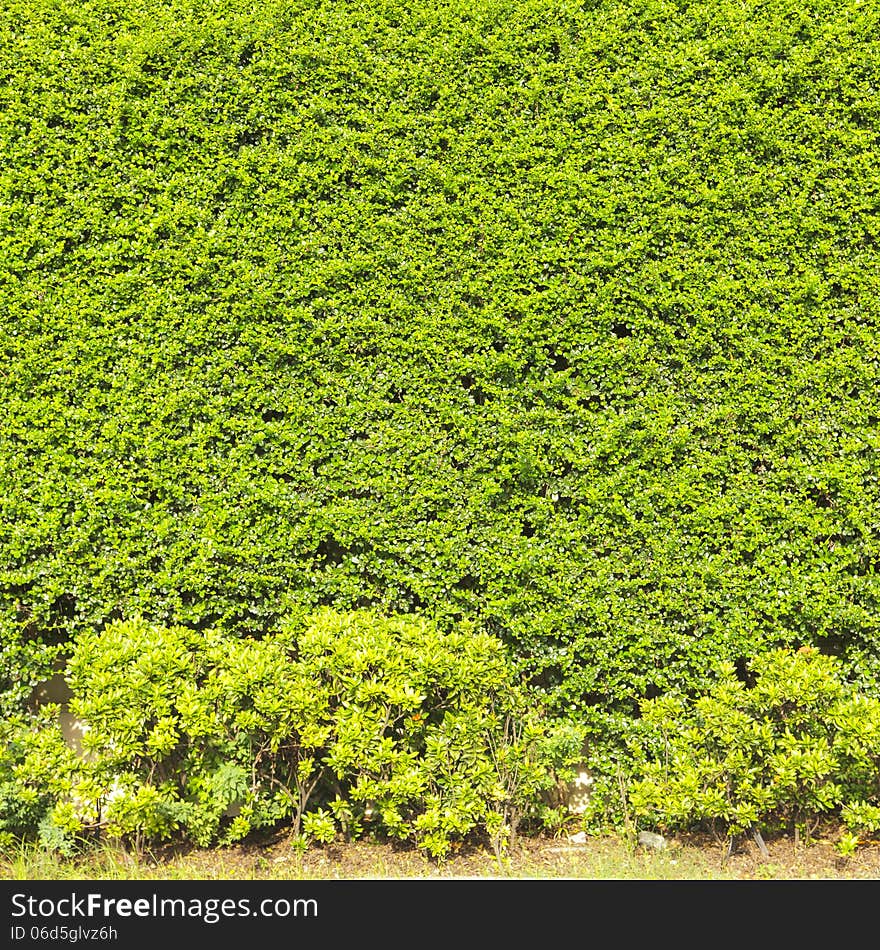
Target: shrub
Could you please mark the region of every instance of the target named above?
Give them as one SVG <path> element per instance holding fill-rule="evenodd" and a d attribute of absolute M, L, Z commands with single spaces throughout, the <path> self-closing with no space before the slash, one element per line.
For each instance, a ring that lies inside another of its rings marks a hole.
<path fill-rule="evenodd" d="M 21 714 L 0 718 L 0 848 L 8 848 L 20 839 L 37 837 L 55 849 L 69 853 L 73 845 L 73 838 L 52 821 L 53 810 L 59 801 L 70 799 L 74 779 L 79 763 L 70 747 L 65 743 L 58 720 L 58 706 L 46 705 L 36 715 Z"/>
<path fill-rule="evenodd" d="M 297 644 L 298 656 L 309 682 L 318 682 L 333 698 L 330 713 L 332 727 L 323 761 L 335 780 L 338 798 L 348 803 L 347 823 L 359 829 L 369 822 L 390 836 L 413 841 L 436 857 L 444 855 L 453 841 L 481 828 L 499 851 L 511 844 L 523 818 L 540 812 L 541 792 L 553 782 L 556 772 L 570 766 L 579 742 L 553 747 L 554 728 L 529 707 L 526 694 L 516 686 L 508 654 L 499 640 L 465 626 L 446 634 L 427 621 L 321 611 Z"/>
<path fill-rule="evenodd" d="M 686 829 L 708 824 L 733 836 L 753 827 L 793 826 L 796 832 L 823 815 L 839 814 L 853 824 L 868 825 L 880 800 L 880 701 L 864 696 L 842 678 L 839 660 L 806 646 L 796 652 L 780 649 L 757 656 L 751 665 L 752 683 L 742 682 L 731 664 L 721 664 L 715 687 L 691 701 L 669 694 L 644 703 L 641 742 L 633 744 L 634 761 L 628 801 L 637 821 L 664 829 Z"/>
<path fill-rule="evenodd" d="M 68 665 L 72 712 L 86 723 L 82 760 L 65 753 L 65 783 L 52 782 L 37 809 L 50 827 L 67 838 L 97 833 L 127 838 L 138 846 L 181 834 L 202 845 L 237 840 L 255 830 L 290 820 L 293 839 L 326 841 L 340 832 L 355 837 L 366 830 L 413 843 L 438 858 L 470 834 L 487 835 L 499 853 L 511 844 L 523 819 L 541 820 L 541 792 L 569 768 L 583 736 L 570 730 L 561 742 L 558 729 L 529 707 L 502 642 L 467 628 L 446 634 L 424 619 L 326 610 L 290 619 L 279 633 L 256 640 L 150 624 L 142 618 L 115 622 L 98 634 L 80 636 Z M 34 776 L 38 765 L 25 749 L 21 754 Z"/>
<path fill-rule="evenodd" d="M 308 799 L 308 784 L 313 765 L 308 753 L 319 747 L 324 735 L 314 730 L 321 713 L 321 693 L 299 680 L 284 643 L 274 639 L 246 640 L 179 627 L 165 627 L 137 619 L 112 624 L 98 634 L 80 637 L 68 666 L 68 680 L 72 689 L 71 711 L 89 725 L 82 744 L 94 758 L 83 769 L 98 815 L 98 824 L 110 834 L 141 840 L 161 840 L 179 831 L 200 844 L 233 841 L 292 814 L 297 822 Z"/>

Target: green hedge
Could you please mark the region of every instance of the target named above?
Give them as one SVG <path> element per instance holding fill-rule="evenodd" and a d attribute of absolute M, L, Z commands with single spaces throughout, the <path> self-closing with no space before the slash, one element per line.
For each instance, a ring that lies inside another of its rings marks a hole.
<path fill-rule="evenodd" d="M 878 679 L 878 421 L 880 170 L 880 16 L 876 5 L 855 0 L 620 0 L 417 3 L 267 2 L 9 0 L 0 11 L 0 622 L 6 655 L 30 656 L 136 613 L 158 623 L 262 636 L 297 606 L 424 613 L 448 630 L 462 618 L 505 640 L 552 709 L 616 730 L 652 694 L 704 685 L 710 658 L 740 661 L 770 644 L 817 643 L 869 684 Z M 0 668 L 7 691 L 31 675 Z"/>

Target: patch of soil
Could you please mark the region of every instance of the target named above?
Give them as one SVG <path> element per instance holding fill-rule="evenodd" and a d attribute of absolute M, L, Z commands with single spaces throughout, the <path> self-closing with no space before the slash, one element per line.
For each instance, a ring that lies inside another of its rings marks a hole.
<path fill-rule="evenodd" d="M 489 847 L 461 847 L 439 862 L 416 849 L 368 839 L 322 846 L 312 846 L 302 854 L 292 847 L 288 836 L 282 833 L 248 841 L 232 847 L 176 852 L 167 850 L 142 863 L 148 877 L 226 880 L 259 879 L 400 879 L 404 878 L 651 879 L 781 880 L 812 879 L 831 880 L 880 879 L 880 842 L 863 843 L 853 854 L 844 857 L 836 848 L 841 829 L 833 825 L 817 830 L 808 842 L 784 835 L 764 838 L 765 855 L 755 840 L 744 837 L 729 854 L 727 842 L 708 835 L 686 835 L 667 840 L 661 851 L 638 846 L 623 837 L 571 835 L 556 837 L 521 837 L 513 850 L 500 861 Z"/>
<path fill-rule="evenodd" d="M 764 839 L 765 855 L 754 839 L 746 838 L 738 841 L 732 854 L 726 840 L 720 842 L 709 835 L 683 836 L 676 844 L 700 855 L 700 863 L 708 868 L 713 862 L 720 870 L 720 877 L 743 880 L 821 879 L 825 880 L 880 879 L 880 841 L 863 844 L 852 854 L 845 856 L 837 849 L 841 829 L 836 826 L 828 826 L 809 840 L 797 840 L 788 834 Z"/>

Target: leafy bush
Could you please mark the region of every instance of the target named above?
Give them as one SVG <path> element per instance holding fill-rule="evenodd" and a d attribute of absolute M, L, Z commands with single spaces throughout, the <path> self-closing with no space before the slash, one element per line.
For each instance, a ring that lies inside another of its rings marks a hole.
<path fill-rule="evenodd" d="M 559 726 L 544 721 L 528 705 L 502 643 L 468 628 L 446 634 L 424 619 L 384 617 L 366 612 L 341 614 L 327 609 L 289 620 L 280 633 L 257 640 L 152 624 L 141 618 L 115 622 L 98 634 L 80 636 L 68 665 L 71 712 L 84 721 L 83 758 L 78 760 L 54 733 L 28 732 L 29 742 L 18 754 L 27 782 L 12 774 L 7 786 L 19 796 L 17 812 L 67 841 L 97 833 L 126 838 L 139 846 L 181 834 L 201 845 L 238 840 L 252 831 L 290 819 L 293 840 L 328 841 L 341 832 L 353 837 L 368 831 L 414 843 L 436 857 L 443 857 L 455 841 L 476 833 L 489 837 L 499 854 L 511 844 L 523 819 L 541 819 L 541 791 L 565 774 L 584 736 L 569 726 L 563 742 Z M 65 762 L 62 770 L 38 742 L 50 742 Z M 40 779 L 46 780 L 42 797 L 33 798 Z"/>
<path fill-rule="evenodd" d="M 298 657 L 307 681 L 321 684 L 333 699 L 328 713 L 333 726 L 323 761 L 337 783 L 337 799 L 347 803 L 347 828 L 362 828 L 369 819 L 390 836 L 413 841 L 438 858 L 447 852 L 451 842 L 479 829 L 488 833 L 499 852 L 510 845 L 523 818 L 540 816 L 541 792 L 572 765 L 583 739 L 582 732 L 566 744 L 558 743 L 559 727 L 540 718 L 516 683 L 507 652 L 500 640 L 467 627 L 445 634 L 427 621 L 403 618 L 391 619 L 322 611 L 297 642 Z"/>
<path fill-rule="evenodd" d="M 749 670 L 754 681 L 745 684 L 730 664 L 722 664 L 715 687 L 692 701 L 670 694 L 644 703 L 641 742 L 634 745 L 633 778 L 629 788 L 629 801 L 635 820 L 664 829 L 686 829 L 708 824 L 734 836 L 753 827 L 807 829 L 821 815 L 841 814 L 852 827 L 871 828 L 880 800 L 880 701 L 862 694 L 842 677 L 840 662 L 808 646 L 796 651 L 774 650 L 756 657 Z"/>
<path fill-rule="evenodd" d="M 80 637 L 69 663 L 67 678 L 73 693 L 69 709 L 88 726 L 82 742 L 89 759 L 82 767 L 82 786 L 75 788 L 75 798 L 88 800 L 92 809 L 83 820 L 113 836 L 128 836 L 139 842 L 167 838 L 179 829 L 198 843 L 207 844 L 219 838 L 233 840 L 248 829 L 224 818 L 240 795 L 259 816 L 252 822 L 257 828 L 267 804 L 262 797 L 250 794 L 250 736 L 237 732 L 237 725 L 229 707 L 234 705 L 235 696 L 226 698 L 216 690 L 204 697 L 205 685 L 220 658 L 227 656 L 222 636 L 178 627 L 167 628 L 137 619 L 115 622 L 99 633 Z M 246 697 L 253 679 L 242 683 L 241 691 Z M 211 699 L 217 703 L 213 709 L 206 708 Z M 242 652 L 251 645 L 242 642 Z"/>
<path fill-rule="evenodd" d="M 37 835 L 56 798 L 65 793 L 64 780 L 74 763 L 71 751 L 64 742 L 57 717 L 58 707 L 46 706 L 38 715 L 30 716 L 19 715 L 0 718 L 0 849 L 8 847 L 21 838 Z"/>

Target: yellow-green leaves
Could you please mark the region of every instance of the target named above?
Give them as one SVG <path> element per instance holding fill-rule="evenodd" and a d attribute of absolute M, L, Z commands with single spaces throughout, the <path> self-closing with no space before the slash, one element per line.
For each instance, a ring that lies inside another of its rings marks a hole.
<path fill-rule="evenodd" d="M 715 687 L 690 703 L 667 695 L 645 703 L 640 741 L 632 745 L 630 801 L 637 821 L 663 828 L 693 828 L 712 821 L 736 835 L 757 824 L 771 829 L 785 823 L 806 828 L 822 814 L 837 813 L 852 827 L 867 833 L 875 832 L 874 811 L 878 806 L 880 759 L 878 703 L 846 681 L 839 661 L 810 647 L 796 651 L 776 650 L 755 657 L 750 666 L 751 687 L 737 680 L 734 669 L 727 666 Z"/>
<path fill-rule="evenodd" d="M 501 642 L 487 635 L 446 634 L 425 618 L 323 609 L 259 640 L 158 625 L 140 618 L 112 623 L 99 635 L 80 637 L 69 663 L 72 708 L 85 724 L 88 756 L 80 757 L 65 745 L 48 709 L 42 719 L 10 725 L 11 748 L 0 761 L 0 793 L 11 805 L 0 831 L 35 832 L 69 846 L 77 836 L 110 834 L 140 844 L 180 834 L 201 845 L 238 840 L 252 831 L 288 820 L 296 843 L 370 832 L 409 840 L 440 858 L 458 838 L 491 832 L 494 840 L 510 842 L 524 816 L 540 817 L 540 794 L 571 761 L 576 731 L 572 726 L 565 737 L 531 709 Z"/>

